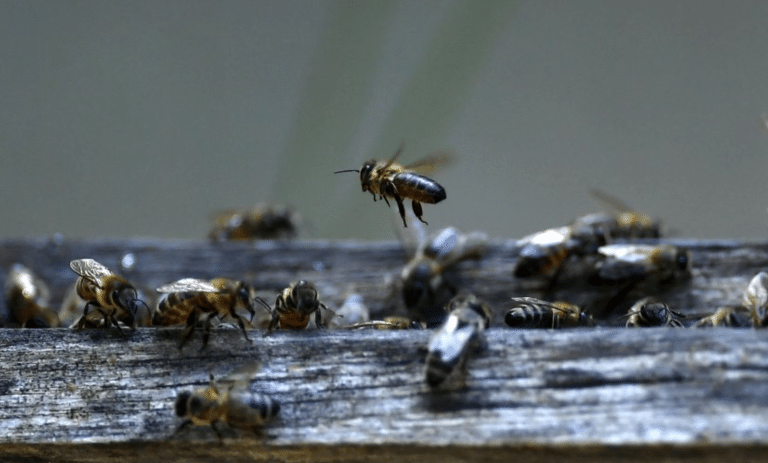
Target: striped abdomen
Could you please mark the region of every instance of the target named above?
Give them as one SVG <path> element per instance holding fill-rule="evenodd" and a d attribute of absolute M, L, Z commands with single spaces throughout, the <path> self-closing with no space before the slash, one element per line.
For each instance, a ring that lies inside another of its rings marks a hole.
<path fill-rule="evenodd" d="M 186 322 L 196 308 L 204 312 L 214 312 L 218 310 L 221 314 L 228 313 L 231 302 L 231 295 L 219 293 L 192 291 L 185 291 L 183 292 L 169 293 L 166 298 L 161 300 L 155 313 L 153 319 L 153 324 L 156 325 L 168 326 Z"/>
<path fill-rule="evenodd" d="M 514 270 L 515 277 L 522 278 L 549 273 L 559 268 L 570 253 L 570 249 L 564 244 L 544 247 L 531 244 L 524 247 L 521 251 Z"/>
<path fill-rule="evenodd" d="M 505 323 L 511 327 L 518 328 L 546 328 L 557 327 L 559 324 L 559 318 L 554 316 L 554 312 L 551 308 L 534 305 L 524 304 L 509 310 L 505 316 Z"/>
<path fill-rule="evenodd" d="M 426 177 L 410 172 L 402 172 L 394 176 L 392 181 L 401 197 L 408 198 L 422 203 L 435 204 L 447 198 L 444 188 L 436 182 Z"/>

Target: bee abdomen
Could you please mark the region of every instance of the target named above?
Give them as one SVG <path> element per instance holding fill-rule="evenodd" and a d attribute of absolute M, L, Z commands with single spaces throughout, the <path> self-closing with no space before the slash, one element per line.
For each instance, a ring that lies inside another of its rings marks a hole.
<path fill-rule="evenodd" d="M 403 172 L 395 176 L 393 180 L 400 195 L 422 203 L 435 204 L 447 198 L 444 188 L 436 182 L 426 177 L 410 172 Z"/>
<path fill-rule="evenodd" d="M 544 327 L 548 328 L 552 326 L 554 321 L 556 326 L 558 322 L 553 320 L 554 316 L 552 311 L 528 305 L 521 305 L 510 309 L 505 316 L 505 323 L 509 326 L 515 328 L 540 328 Z"/>
<path fill-rule="evenodd" d="M 156 325 L 166 326 L 173 325 L 185 322 L 194 308 L 195 300 L 199 297 L 199 293 L 191 292 L 181 292 L 177 293 L 171 293 L 159 302 L 158 308 L 153 317 L 153 324 Z"/>
<path fill-rule="evenodd" d="M 430 352 L 426 359 L 425 374 L 425 378 L 428 385 L 432 387 L 436 386 L 443 382 L 452 372 L 458 360 L 455 362 L 447 362 L 443 360 L 439 354 Z"/>
<path fill-rule="evenodd" d="M 569 249 L 565 247 L 543 249 L 538 246 L 530 245 L 522 249 L 515 267 L 514 272 L 515 277 L 522 278 L 548 273 L 558 267 L 565 259 L 569 253 Z"/>

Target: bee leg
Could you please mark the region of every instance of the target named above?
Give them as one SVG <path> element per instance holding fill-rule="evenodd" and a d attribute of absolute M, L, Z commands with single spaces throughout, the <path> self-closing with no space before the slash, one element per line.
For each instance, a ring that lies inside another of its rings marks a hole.
<path fill-rule="evenodd" d="M 178 347 L 181 350 L 185 343 L 189 340 L 193 333 L 196 324 L 198 319 L 198 309 L 194 309 L 190 314 L 187 320 L 186 326 L 183 334 L 182 339 Z"/>
<path fill-rule="evenodd" d="M 184 429 L 191 424 L 192 424 L 192 421 L 188 419 L 185 419 L 176 429 L 172 435 L 174 436 L 178 434 Z"/>
<path fill-rule="evenodd" d="M 216 421 L 212 421 L 214 422 L 211 422 L 211 427 L 214 431 L 216 434 L 221 444 L 223 444 L 223 437 L 221 433 L 217 427 L 215 425 Z"/>
<path fill-rule="evenodd" d="M 230 311 L 230 316 L 236 320 L 237 320 L 238 325 L 242 331 L 246 340 L 250 342 L 250 339 L 248 338 L 246 329 L 245 324 L 242 318 L 233 310 Z"/>
<path fill-rule="evenodd" d="M 202 351 L 207 345 L 209 339 L 211 327 L 211 318 L 215 316 L 217 312 L 212 312 L 204 317 L 204 329 L 202 346 L 200 350 Z"/>
<path fill-rule="evenodd" d="M 403 201 L 401 197 L 396 193 L 393 196 L 397 203 L 398 207 L 399 213 L 403 221 L 404 227 L 407 228 L 407 226 Z"/>
<path fill-rule="evenodd" d="M 83 329 L 87 320 L 87 316 L 89 312 L 89 307 L 92 306 L 99 308 L 101 307 L 99 304 L 93 301 L 89 301 L 85 305 L 82 317 L 79 320 L 77 324 L 77 328 L 78 330 Z"/>
<path fill-rule="evenodd" d="M 420 202 L 413 200 L 412 203 L 412 208 L 415 215 L 418 220 L 427 225 L 428 225 L 428 222 L 427 222 L 422 219 L 423 211 L 422 207 Z"/>
<path fill-rule="evenodd" d="M 120 326 L 117 320 L 116 320 L 114 312 L 107 317 L 105 313 L 105 319 L 110 320 L 110 322 L 108 323 L 114 324 L 115 327 L 119 330 L 121 334 L 125 336 L 126 334 Z"/>

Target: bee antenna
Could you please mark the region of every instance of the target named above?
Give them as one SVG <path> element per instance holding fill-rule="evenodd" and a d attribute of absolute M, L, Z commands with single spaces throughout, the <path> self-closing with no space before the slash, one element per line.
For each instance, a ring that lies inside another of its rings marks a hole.
<path fill-rule="evenodd" d="M 351 169 L 349 170 L 343 170 L 334 172 L 334 174 L 342 173 L 347 172 L 354 172 L 359 173 L 359 170 Z"/>

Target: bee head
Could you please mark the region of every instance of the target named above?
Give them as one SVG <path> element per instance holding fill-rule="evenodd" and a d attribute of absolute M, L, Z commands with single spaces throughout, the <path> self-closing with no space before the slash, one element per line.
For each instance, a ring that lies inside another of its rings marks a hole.
<path fill-rule="evenodd" d="M 300 312 L 309 313 L 313 312 L 318 307 L 317 300 L 317 291 L 312 284 L 305 280 L 299 280 L 292 288 L 291 293 L 291 297 L 295 303 L 298 311 Z"/>
<path fill-rule="evenodd" d="M 187 416 L 188 410 L 188 401 L 191 395 L 191 391 L 183 391 L 178 394 L 176 399 L 175 406 L 175 412 L 178 417 L 182 417 Z"/>
<path fill-rule="evenodd" d="M 675 259 L 676 267 L 681 271 L 685 271 L 689 270 L 690 265 L 690 261 L 689 257 L 688 252 L 684 250 L 681 250 L 676 253 Z"/>
<path fill-rule="evenodd" d="M 666 322 L 669 315 L 669 310 L 665 304 L 657 301 L 654 301 L 643 304 L 640 309 L 642 315 L 652 326 L 662 325 Z"/>

